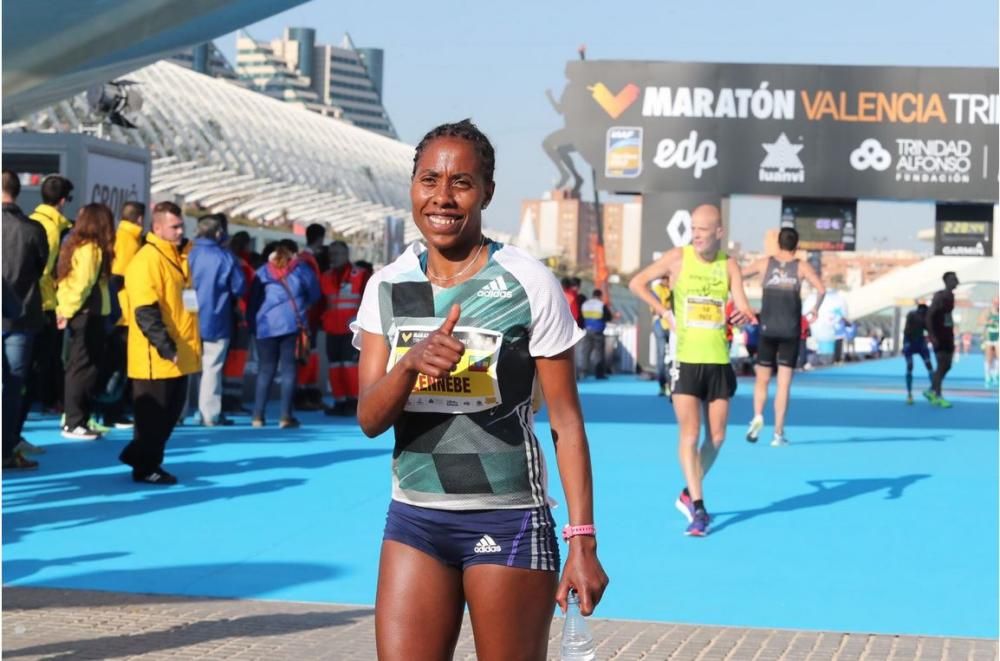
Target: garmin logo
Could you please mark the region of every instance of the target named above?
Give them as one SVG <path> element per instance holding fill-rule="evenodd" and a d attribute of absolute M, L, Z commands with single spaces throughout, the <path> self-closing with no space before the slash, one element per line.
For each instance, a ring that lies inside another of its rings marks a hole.
<path fill-rule="evenodd" d="M 498 298 L 510 299 L 514 296 L 509 290 L 502 276 L 497 277 L 486 285 L 476 292 L 477 297 Z"/>
<path fill-rule="evenodd" d="M 982 242 L 978 242 L 973 246 L 944 246 L 942 249 L 942 254 L 946 256 L 985 256 L 986 252 Z"/>

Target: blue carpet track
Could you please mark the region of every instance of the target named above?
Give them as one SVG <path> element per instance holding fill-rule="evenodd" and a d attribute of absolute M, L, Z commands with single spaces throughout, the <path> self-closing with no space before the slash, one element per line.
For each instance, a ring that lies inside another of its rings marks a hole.
<path fill-rule="evenodd" d="M 945 385 L 954 409 L 933 408 L 919 396 L 927 376 L 916 371 L 917 403 L 905 405 L 901 357 L 796 374 L 785 448 L 770 448 L 770 425 L 755 446 L 742 439 L 751 414 L 752 380 L 742 379 L 733 405 L 727 443 L 706 482 L 706 503 L 716 520 L 707 539 L 684 537 L 685 521 L 672 506 L 682 481 L 676 458 L 676 424 L 667 400 L 655 396 L 655 384 L 619 375 L 606 382 L 584 381 L 580 389 L 593 456 L 600 557 L 613 581 L 597 614 L 603 617 L 720 625 L 997 638 L 998 630 L 998 393 L 983 388 L 981 358 L 973 354 L 957 364 Z M 364 604 L 373 604 L 379 547 L 390 490 L 391 433 L 368 441 L 351 421 L 304 414 L 300 430 L 252 429 L 247 418 L 230 428 L 179 427 L 168 448 L 166 467 L 181 478 L 180 486 L 164 488 L 135 485 L 116 458 L 131 432 L 116 431 L 97 443 L 60 439 L 54 418 L 30 418 L 25 436 L 48 449 L 38 472 L 3 474 L 3 584 L 151 593 Z M 553 497 L 563 500 L 544 414 L 536 424 L 546 449 Z M 564 506 L 553 512 L 560 527 L 567 520 Z"/>

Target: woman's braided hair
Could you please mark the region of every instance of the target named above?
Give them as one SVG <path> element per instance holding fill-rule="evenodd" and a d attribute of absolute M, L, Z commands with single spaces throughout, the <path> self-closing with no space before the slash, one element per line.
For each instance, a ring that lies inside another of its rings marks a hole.
<path fill-rule="evenodd" d="M 418 161 L 427 145 L 435 139 L 443 137 L 450 137 L 463 139 L 473 144 L 479 157 L 482 172 L 485 182 L 493 182 L 495 163 L 495 150 L 489 139 L 468 118 L 455 123 L 448 123 L 440 125 L 428 132 L 416 147 L 413 171 L 411 176 L 415 176 Z"/>

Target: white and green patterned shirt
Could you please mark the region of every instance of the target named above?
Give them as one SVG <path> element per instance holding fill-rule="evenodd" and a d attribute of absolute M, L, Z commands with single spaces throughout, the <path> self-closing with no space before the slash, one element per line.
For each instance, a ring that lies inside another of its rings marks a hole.
<path fill-rule="evenodd" d="M 399 258 L 375 274 L 368 284 L 353 330 L 355 346 L 360 347 L 360 330 L 384 336 L 390 351 L 389 370 L 398 356 L 441 324 L 455 302 L 462 307 L 454 335 L 466 344 L 466 354 L 454 373 L 442 380 L 420 376 L 404 411 L 394 423 L 393 499 L 413 505 L 450 510 L 535 508 L 548 503 L 545 461 L 534 432 L 532 398 L 536 383 L 535 358 L 555 356 L 574 346 L 584 334 L 575 323 L 558 282 L 545 266 L 518 248 L 489 241 L 489 260 L 483 269 L 467 281 L 449 288 L 434 287 L 425 275 L 427 254 L 423 244 L 413 243 Z"/>

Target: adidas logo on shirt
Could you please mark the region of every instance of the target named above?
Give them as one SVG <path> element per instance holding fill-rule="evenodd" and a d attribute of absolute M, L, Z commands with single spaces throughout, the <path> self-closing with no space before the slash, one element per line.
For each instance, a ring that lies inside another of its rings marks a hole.
<path fill-rule="evenodd" d="M 489 553 L 499 553 L 503 549 L 488 535 L 484 535 L 474 547 L 474 552 L 478 554 Z"/>
<path fill-rule="evenodd" d="M 514 296 L 509 290 L 502 276 L 499 276 L 480 289 L 477 293 L 477 297 L 500 298 L 510 299 Z"/>

